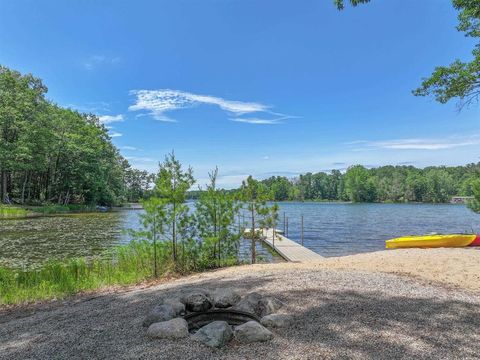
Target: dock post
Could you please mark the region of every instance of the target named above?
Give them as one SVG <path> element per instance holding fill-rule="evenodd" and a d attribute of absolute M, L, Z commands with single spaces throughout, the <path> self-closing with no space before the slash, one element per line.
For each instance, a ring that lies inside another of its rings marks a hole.
<path fill-rule="evenodd" d="M 286 237 L 286 215 L 284 211 L 283 214 L 283 233 Z"/>
<path fill-rule="evenodd" d="M 288 237 L 288 216 L 286 219 L 286 232 L 285 236 Z"/>
<path fill-rule="evenodd" d="M 301 243 L 303 247 L 304 244 L 304 222 L 303 213 L 301 216 Z"/>

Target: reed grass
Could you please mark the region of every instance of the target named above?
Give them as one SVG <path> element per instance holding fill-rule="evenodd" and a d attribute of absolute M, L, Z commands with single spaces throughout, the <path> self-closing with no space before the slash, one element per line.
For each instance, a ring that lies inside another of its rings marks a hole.
<path fill-rule="evenodd" d="M 63 261 L 48 261 L 40 269 L 14 269 L 0 268 L 0 305 L 16 304 L 42 300 L 63 298 L 79 292 L 97 289 L 105 286 L 135 284 L 153 277 L 153 245 L 146 241 L 136 241 L 126 245 L 117 247 L 107 252 L 107 257 L 88 259 L 80 258 Z M 169 247 L 163 243 L 157 243 L 157 262 L 160 276 L 172 270 Z"/>
<path fill-rule="evenodd" d="M 24 217 L 28 215 L 28 211 L 22 208 L 6 205 L 0 205 L 0 219 L 4 219 L 17 218 Z"/>
<path fill-rule="evenodd" d="M 64 205 L 50 204 L 52 205 L 47 205 L 35 207 L 32 207 L 31 210 L 38 213 L 47 214 L 69 213 L 72 212 L 89 212 L 96 211 L 96 207 L 91 205 L 87 205 L 73 204 Z"/>

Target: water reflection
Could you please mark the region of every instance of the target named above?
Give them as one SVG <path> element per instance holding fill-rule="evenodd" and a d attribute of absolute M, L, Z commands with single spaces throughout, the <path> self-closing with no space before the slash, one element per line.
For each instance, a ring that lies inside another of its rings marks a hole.
<path fill-rule="evenodd" d="M 37 266 L 48 259 L 64 259 L 74 257 L 99 255 L 107 249 L 113 246 L 127 243 L 131 240 L 124 230 L 129 229 L 138 229 L 140 225 L 138 216 L 142 211 L 135 210 L 101 213 L 74 214 L 26 219 L 10 220 L 0 220 L 0 265 L 11 267 L 30 267 Z M 257 244 L 257 254 L 266 261 L 281 260 L 273 257 L 270 251 L 261 244 Z M 248 259 L 250 255 L 250 245 L 249 241 L 243 241 L 240 248 L 240 254 L 243 259 Z"/>

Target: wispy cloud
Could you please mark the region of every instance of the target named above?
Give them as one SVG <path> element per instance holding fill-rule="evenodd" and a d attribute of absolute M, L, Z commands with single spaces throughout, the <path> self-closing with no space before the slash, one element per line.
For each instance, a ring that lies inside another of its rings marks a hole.
<path fill-rule="evenodd" d="M 121 146 L 120 149 L 124 150 L 135 151 L 140 150 L 139 148 L 132 146 Z"/>
<path fill-rule="evenodd" d="M 124 119 L 123 115 L 119 114 L 120 115 L 105 115 L 99 116 L 100 123 L 107 124 L 115 122 L 119 122 L 124 121 Z"/>
<path fill-rule="evenodd" d="M 70 103 L 65 105 L 65 107 L 70 108 L 76 110 L 80 112 L 92 113 L 105 112 L 109 112 L 110 110 L 110 103 L 102 101 L 97 101 L 99 102 L 87 102 L 83 104 L 78 104 Z"/>
<path fill-rule="evenodd" d="M 201 95 L 177 90 L 163 89 L 158 90 L 135 90 L 130 93 L 136 97 L 135 104 L 129 107 L 129 111 L 145 111 L 159 121 L 173 122 L 177 121 L 168 116 L 167 113 L 177 110 L 185 109 L 204 104 L 216 106 L 229 114 L 235 117 L 230 120 L 253 124 L 274 124 L 283 119 L 290 118 L 288 116 L 271 111 L 271 106 L 255 102 L 247 102 L 227 100 L 222 98 L 208 95 Z M 242 115 L 250 114 L 261 113 L 273 115 L 277 118 L 272 119 L 250 118 L 241 118 Z"/>
<path fill-rule="evenodd" d="M 262 125 L 273 125 L 281 123 L 276 119 L 270 119 L 250 118 L 232 118 L 229 120 L 236 122 L 253 124 Z"/>
<path fill-rule="evenodd" d="M 427 138 L 413 138 L 378 141 L 369 141 L 361 140 L 347 143 L 347 145 L 355 145 L 354 151 L 381 149 L 406 150 L 438 150 L 449 149 L 480 144 L 480 136 L 476 135 L 471 136 L 453 136 L 445 138 L 425 139 Z"/>
<path fill-rule="evenodd" d="M 90 71 L 94 69 L 100 65 L 106 65 L 110 64 L 111 65 L 116 64 L 120 62 L 120 58 L 118 57 L 110 57 L 103 55 L 93 55 L 83 62 L 83 65 L 86 70 Z"/>
<path fill-rule="evenodd" d="M 149 163 L 156 162 L 156 160 L 152 158 L 146 157 L 145 157 L 128 156 L 124 158 L 130 161 L 135 162 Z"/>
<path fill-rule="evenodd" d="M 123 136 L 123 134 L 118 132 L 113 131 L 109 133 L 109 136 L 112 138 L 119 137 Z"/>

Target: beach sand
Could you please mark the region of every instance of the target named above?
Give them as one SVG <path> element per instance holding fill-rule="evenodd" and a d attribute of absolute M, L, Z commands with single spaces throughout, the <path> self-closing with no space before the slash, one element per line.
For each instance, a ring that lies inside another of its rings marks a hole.
<path fill-rule="evenodd" d="M 471 248 L 445 248 L 423 249 L 404 249 L 390 250 L 332 258 L 327 258 L 318 266 L 323 268 L 336 269 L 352 269 L 373 272 L 383 272 L 411 276 L 426 281 L 471 290 L 480 290 L 480 248 L 473 247 Z"/>
<path fill-rule="evenodd" d="M 320 263 L 284 263 L 234 267 L 189 276 L 163 283 L 101 291 L 95 294 L 78 296 L 66 300 L 0 310 L 0 359 L 83 359 L 87 358 L 144 359 L 408 359 L 456 358 L 469 359 L 480 358 L 480 295 L 477 275 L 480 271 L 480 251 L 469 249 L 421 249 L 388 251 L 337 258 L 326 259 Z M 273 330 L 275 338 L 269 342 L 244 345 L 234 341 L 222 349 L 212 349 L 188 339 L 172 340 L 152 340 L 146 337 L 142 322 L 145 315 L 163 296 L 172 296 L 192 287 L 211 289 L 222 287 L 235 287 L 243 294 L 254 291 L 275 296 L 287 304 L 283 310 L 295 316 L 291 327 Z"/>

